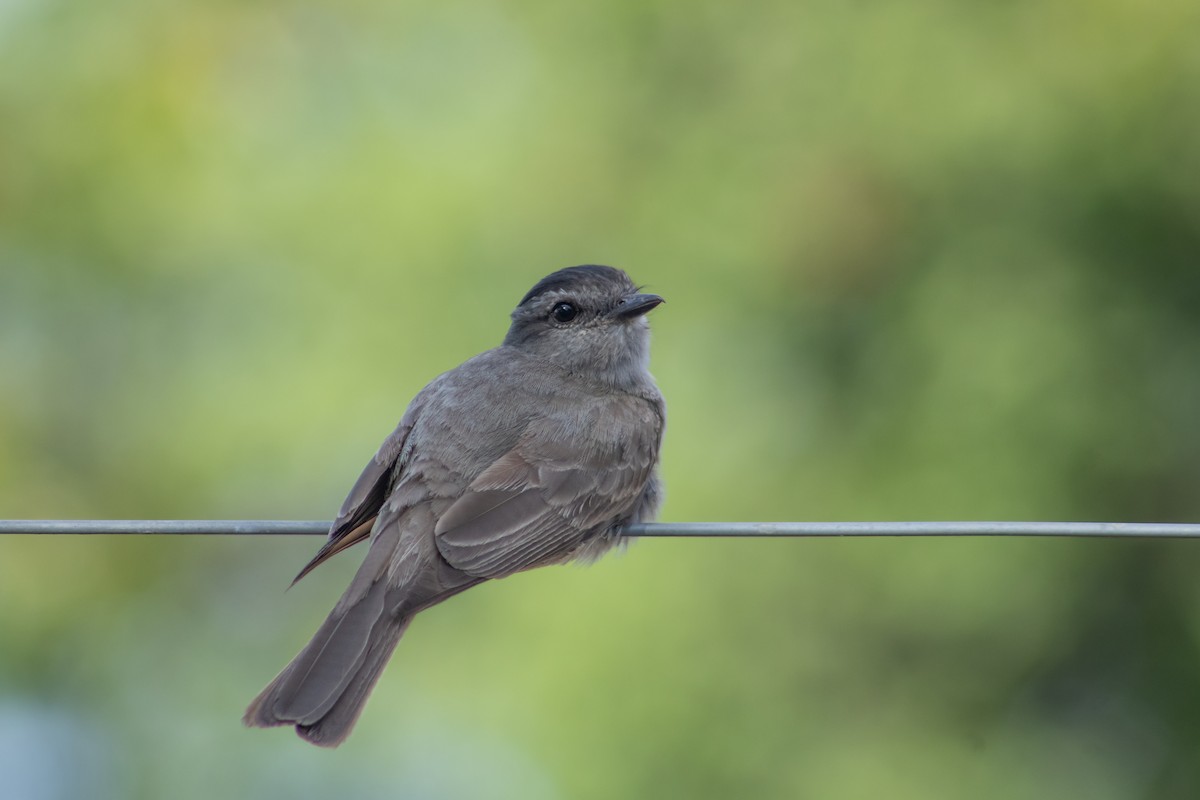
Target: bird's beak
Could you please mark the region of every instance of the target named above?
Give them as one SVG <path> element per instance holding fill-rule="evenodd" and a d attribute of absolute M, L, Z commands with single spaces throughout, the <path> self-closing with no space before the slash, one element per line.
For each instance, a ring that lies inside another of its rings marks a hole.
<path fill-rule="evenodd" d="M 641 293 L 629 295 L 623 298 L 615 309 L 611 312 L 613 316 L 622 319 L 631 319 L 645 314 L 665 301 L 662 297 L 654 294 L 646 294 Z"/>

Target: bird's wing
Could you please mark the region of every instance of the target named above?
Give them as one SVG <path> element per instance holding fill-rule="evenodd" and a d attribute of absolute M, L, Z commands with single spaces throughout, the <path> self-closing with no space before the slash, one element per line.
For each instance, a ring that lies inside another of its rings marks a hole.
<path fill-rule="evenodd" d="M 383 443 L 356 481 L 332 524 L 326 542 L 293 580 L 293 585 L 318 566 L 336 554 L 368 538 L 393 480 L 395 470 L 415 421 L 417 408 L 415 403 L 393 432 Z"/>
<path fill-rule="evenodd" d="M 652 474 L 661 433 L 661 417 L 655 409 L 641 402 L 624 404 L 603 429 L 586 428 L 581 435 L 566 437 L 562 425 L 550 420 L 532 424 L 515 447 L 502 456 L 474 480 L 463 495 L 441 516 L 434 531 L 438 550 L 450 565 L 476 577 L 499 578 L 537 565 L 568 559 L 590 536 L 604 533 L 604 527 L 620 521 L 630 512 Z"/>

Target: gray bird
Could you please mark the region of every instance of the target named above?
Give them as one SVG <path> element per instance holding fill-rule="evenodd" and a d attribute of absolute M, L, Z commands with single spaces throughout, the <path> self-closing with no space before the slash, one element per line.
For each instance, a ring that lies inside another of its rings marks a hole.
<path fill-rule="evenodd" d="M 336 553 L 369 537 L 371 546 L 350 585 L 307 646 L 251 703 L 243 719 L 248 726 L 294 725 L 301 738 L 322 746 L 336 746 L 348 736 L 369 694 L 411 619 L 419 612 L 484 581 L 549 564 L 598 557 L 617 543 L 622 525 L 653 519 L 661 497 L 657 465 L 665 418 L 664 401 L 648 369 L 649 328 L 644 315 L 663 301 L 658 295 L 641 293 L 622 270 L 589 264 L 562 269 L 539 281 L 521 300 L 503 343 L 433 380 L 419 393 L 354 485 L 332 525 L 328 539 L 296 580 Z"/>

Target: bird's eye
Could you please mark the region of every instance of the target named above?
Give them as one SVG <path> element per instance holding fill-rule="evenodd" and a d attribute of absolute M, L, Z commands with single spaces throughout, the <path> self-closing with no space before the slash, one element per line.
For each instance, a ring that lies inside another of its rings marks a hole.
<path fill-rule="evenodd" d="M 551 313 L 555 321 L 562 323 L 567 323 L 573 320 L 577 316 L 578 310 L 573 304 L 566 302 L 558 302 L 552 309 Z"/>

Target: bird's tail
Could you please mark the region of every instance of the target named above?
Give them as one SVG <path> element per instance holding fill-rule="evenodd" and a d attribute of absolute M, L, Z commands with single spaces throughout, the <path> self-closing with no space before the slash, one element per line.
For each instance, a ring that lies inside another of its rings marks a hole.
<path fill-rule="evenodd" d="M 432 536 L 405 535 L 408 528 L 432 529 L 434 523 L 425 505 L 409 510 L 415 517 L 378 526 L 367 555 L 344 594 L 308 644 L 250 704 L 242 720 L 249 726 L 262 727 L 293 724 L 301 737 L 320 746 L 335 747 L 349 735 L 369 695 L 404 632 L 415 614 L 484 580 L 456 570 L 438 556 Z"/>
<path fill-rule="evenodd" d="M 398 615 L 390 612 L 385 603 L 387 589 L 383 580 L 373 584 L 362 599 L 352 604 L 339 603 L 307 645 L 250 704 L 242 720 L 249 726 L 262 727 L 293 724 L 301 737 L 317 745 L 335 747 L 348 736 L 368 697 L 412 617 L 412 613 Z"/>

